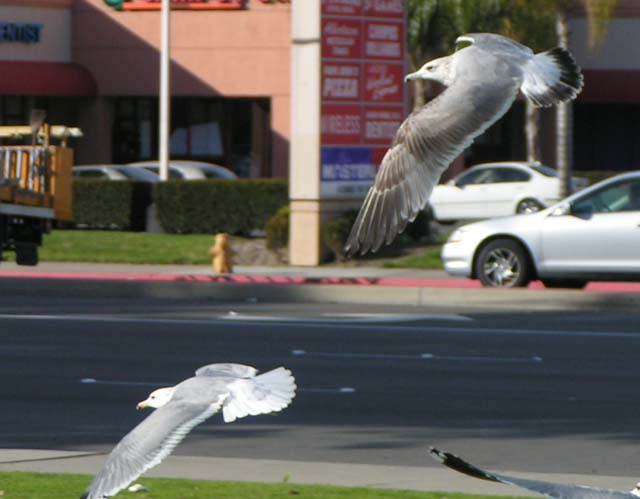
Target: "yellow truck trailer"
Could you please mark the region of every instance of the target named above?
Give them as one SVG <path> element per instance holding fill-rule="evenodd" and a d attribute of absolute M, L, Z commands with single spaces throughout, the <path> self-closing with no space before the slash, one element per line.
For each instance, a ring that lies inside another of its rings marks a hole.
<path fill-rule="evenodd" d="M 42 124 L 37 128 L 30 126 L 0 126 L 0 138 L 16 138 L 33 135 L 31 145 L 0 145 L 0 261 L 4 252 L 13 250 L 16 254 L 16 262 L 21 265 L 36 265 L 38 261 L 38 248 L 42 243 L 42 234 L 50 231 L 53 220 L 72 221 L 72 178 L 73 150 L 67 146 L 67 138 L 82 136 L 81 130 L 75 128 Z M 58 145 L 52 145 L 52 139 L 57 139 Z"/>

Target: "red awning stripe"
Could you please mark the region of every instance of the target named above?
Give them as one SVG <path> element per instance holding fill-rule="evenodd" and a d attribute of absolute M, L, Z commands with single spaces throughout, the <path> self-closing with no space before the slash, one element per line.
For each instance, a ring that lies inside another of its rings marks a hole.
<path fill-rule="evenodd" d="M 0 95 L 45 96 L 97 96 L 97 85 L 91 73 L 81 65 L 74 63 L 40 62 L 29 61 L 0 61 Z"/>

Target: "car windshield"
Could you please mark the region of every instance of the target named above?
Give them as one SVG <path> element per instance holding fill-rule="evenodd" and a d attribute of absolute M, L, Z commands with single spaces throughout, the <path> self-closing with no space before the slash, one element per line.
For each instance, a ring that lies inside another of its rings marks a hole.
<path fill-rule="evenodd" d="M 549 177 L 558 177 L 558 175 L 557 171 L 549 167 L 541 165 L 529 165 L 530 168 L 543 175 Z"/>

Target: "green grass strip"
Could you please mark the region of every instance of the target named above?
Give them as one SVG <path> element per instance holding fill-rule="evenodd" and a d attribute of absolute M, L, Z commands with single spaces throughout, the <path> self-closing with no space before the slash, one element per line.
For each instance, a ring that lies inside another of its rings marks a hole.
<path fill-rule="evenodd" d="M 346 487 L 311 485 L 300 485 L 288 483 L 273 484 L 244 482 L 218 482 L 191 480 L 151 478 L 142 478 L 135 482 L 140 483 L 149 488 L 149 492 L 143 491 L 133 493 L 125 490 L 117 494 L 116 498 L 131 499 L 289 499 L 293 497 L 303 499 L 516 499 L 503 496 L 470 495 L 451 493 L 408 491 L 366 488 L 362 487 Z M 5 499 L 78 499 L 92 480 L 92 476 L 17 472 L 0 472 L 0 498 Z"/>

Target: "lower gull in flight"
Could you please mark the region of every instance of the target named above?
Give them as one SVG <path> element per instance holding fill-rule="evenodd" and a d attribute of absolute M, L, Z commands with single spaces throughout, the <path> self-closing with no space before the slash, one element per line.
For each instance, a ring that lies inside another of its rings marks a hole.
<path fill-rule="evenodd" d="M 496 473 L 488 472 L 476 467 L 457 456 L 448 452 L 438 450 L 432 447 L 430 451 L 431 456 L 446 466 L 461 473 L 480 479 L 512 485 L 555 499 L 637 499 L 640 495 L 640 483 L 630 492 L 621 491 L 568 484 L 561 484 L 543 481 L 518 478 Z"/>
<path fill-rule="evenodd" d="M 557 47 L 535 55 L 531 49 L 508 38 L 495 34 L 481 33 L 464 35 L 457 38 L 456 44 L 471 43 L 452 54 L 426 63 L 417 71 L 406 76 L 404 81 L 421 78 L 438 82 L 447 87 L 441 94 L 413 113 L 401 124 L 389 149 L 384 156 L 373 185 L 369 190 L 345 245 L 345 254 L 352 256 L 378 250 L 384 243 L 389 244 L 426 205 L 434 186 L 448 166 L 482 133 L 507 112 L 520 91 L 539 108 L 573 100 L 583 87 L 583 77 L 571 54 L 565 48 Z"/>
<path fill-rule="evenodd" d="M 157 465 L 170 454 L 177 445 L 193 428 L 221 410 L 225 422 L 231 422 L 243 417 L 280 411 L 289 405 L 294 397 L 296 388 L 295 381 L 290 371 L 280 367 L 258 376 L 255 367 L 228 363 L 203 366 L 197 370 L 194 377 L 189 378 L 174 386 L 155 390 L 143 401 L 138 404 L 138 409 L 149 407 L 157 409 L 140 423 L 117 444 L 81 499 L 103 499 L 113 496 L 146 471 Z"/>

